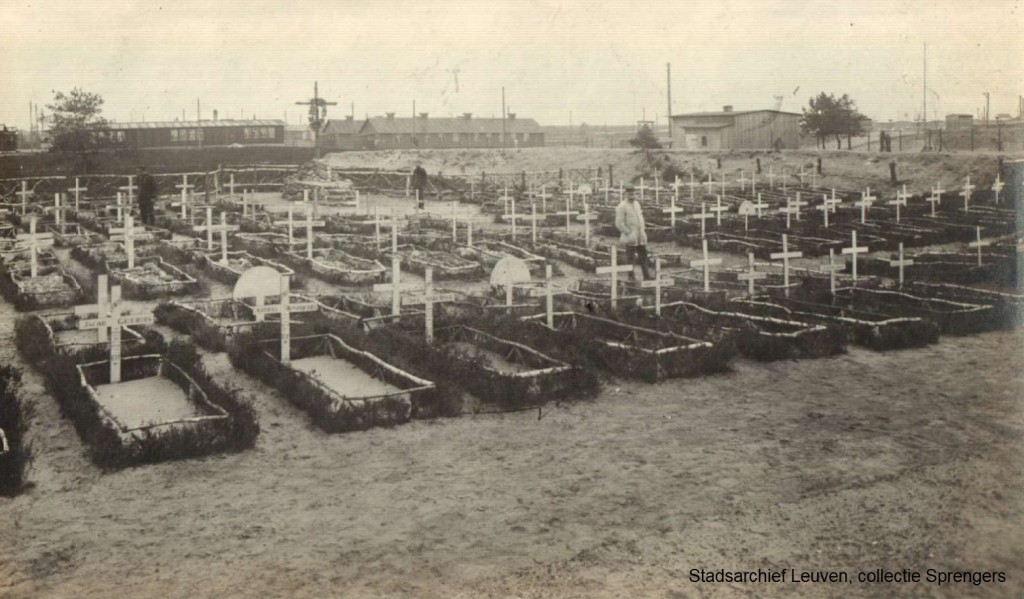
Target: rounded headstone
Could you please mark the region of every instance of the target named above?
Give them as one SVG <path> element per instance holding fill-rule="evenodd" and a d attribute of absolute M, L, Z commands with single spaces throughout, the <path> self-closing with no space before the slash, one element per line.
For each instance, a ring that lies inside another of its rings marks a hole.
<path fill-rule="evenodd" d="M 237 300 L 244 298 L 275 296 L 281 294 L 281 273 L 275 269 L 268 266 L 256 266 L 245 271 L 236 283 L 233 292 L 233 298 Z"/>
<path fill-rule="evenodd" d="M 499 260 L 493 269 L 490 278 L 490 286 L 502 286 L 525 282 L 529 282 L 531 278 L 528 266 L 523 260 L 510 256 L 506 256 Z"/>
<path fill-rule="evenodd" d="M 745 199 L 741 204 L 738 209 L 738 213 L 741 215 L 756 215 L 756 209 L 753 203 Z"/>

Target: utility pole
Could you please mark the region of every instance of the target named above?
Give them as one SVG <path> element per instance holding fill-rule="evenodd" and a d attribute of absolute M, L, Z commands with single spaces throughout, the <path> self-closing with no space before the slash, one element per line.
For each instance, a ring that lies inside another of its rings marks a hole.
<path fill-rule="evenodd" d="M 502 147 L 504 147 L 506 143 L 506 139 L 507 135 L 506 130 L 506 110 L 505 89 L 503 85 L 502 90 Z"/>
<path fill-rule="evenodd" d="M 667 104 L 668 110 L 667 114 L 668 126 L 668 135 L 670 146 L 672 139 L 672 121 L 671 117 L 672 111 L 672 99 L 671 76 L 671 63 L 666 63 L 667 79 Z"/>
<path fill-rule="evenodd" d="M 985 119 L 985 125 L 987 129 L 989 123 L 990 97 L 990 92 L 983 92 L 983 94 L 986 98 Z"/>
<path fill-rule="evenodd" d="M 922 122 L 924 131 L 928 132 L 927 107 L 927 42 L 924 42 L 923 65 L 923 105 Z M 930 136 L 929 135 L 922 150 L 931 151 Z"/>

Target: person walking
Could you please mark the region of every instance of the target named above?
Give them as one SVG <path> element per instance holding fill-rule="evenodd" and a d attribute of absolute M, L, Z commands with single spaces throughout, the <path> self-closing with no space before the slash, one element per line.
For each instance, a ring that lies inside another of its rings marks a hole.
<path fill-rule="evenodd" d="M 634 280 L 644 280 L 651 279 L 648 266 L 647 241 L 644 218 L 640 204 L 629 194 L 620 201 L 616 208 L 615 226 L 620 233 L 620 244 L 626 248 L 627 261 L 634 265 L 633 274 Z M 641 278 L 637 274 L 637 267 L 639 267 Z"/>
<path fill-rule="evenodd" d="M 148 174 L 146 166 L 140 166 L 138 170 L 139 201 L 140 213 L 143 224 L 147 226 L 155 226 L 155 204 L 158 193 L 158 187 L 155 178 Z"/>
<path fill-rule="evenodd" d="M 412 174 L 412 185 L 418 201 L 417 208 L 420 209 L 424 208 L 426 189 L 428 178 L 426 170 L 423 168 L 421 163 L 417 162 L 416 166 Z"/>

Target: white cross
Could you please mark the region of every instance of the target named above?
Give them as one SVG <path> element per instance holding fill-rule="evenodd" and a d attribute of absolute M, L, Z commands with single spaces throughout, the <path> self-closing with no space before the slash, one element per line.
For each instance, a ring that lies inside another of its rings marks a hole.
<path fill-rule="evenodd" d="M 769 172 L 767 176 L 769 180 L 770 184 L 770 189 L 774 189 L 774 181 L 775 175 L 774 175 L 772 166 L 770 164 L 769 168 Z"/>
<path fill-rule="evenodd" d="M 805 182 L 805 167 L 802 163 L 800 169 L 800 171 L 799 176 L 798 174 L 801 184 L 801 186 L 803 186 Z"/>
<path fill-rule="evenodd" d="M 969 212 L 969 203 L 972 193 L 972 191 L 976 186 L 971 185 L 969 174 L 966 178 L 966 183 L 963 190 L 960 194 L 964 199 L 964 211 L 965 213 Z"/>
<path fill-rule="evenodd" d="M 133 191 L 139 188 L 133 183 L 134 175 L 127 175 L 128 180 L 128 184 L 125 186 L 121 186 L 117 189 L 127 191 L 127 198 L 129 209 L 131 205 L 133 200 Z"/>
<path fill-rule="evenodd" d="M 22 214 L 24 216 L 27 212 L 27 198 L 32 195 L 34 195 L 34 191 L 29 191 L 27 188 L 27 182 L 23 180 L 21 183 L 21 190 L 16 194 L 21 196 Z"/>
<path fill-rule="evenodd" d="M 213 225 L 212 206 L 206 206 L 206 225 L 192 227 L 194 231 L 199 232 L 205 231 L 207 240 L 207 250 L 213 250 L 213 234 L 219 231 L 221 236 L 222 254 L 221 262 L 227 264 L 227 233 L 230 231 L 238 231 L 240 227 L 233 225 L 227 225 L 226 222 L 225 212 L 221 212 L 221 221 L 220 225 Z"/>
<path fill-rule="evenodd" d="M 312 219 L 311 207 L 307 204 L 305 208 L 305 220 L 297 223 L 297 224 L 306 226 L 306 234 L 307 258 L 312 260 L 313 254 L 313 247 L 314 237 L 313 227 L 325 227 L 326 225 L 325 221 L 317 220 Z M 291 210 L 289 210 L 289 219 L 291 219 Z"/>
<path fill-rule="evenodd" d="M 79 208 L 80 196 L 80 192 L 87 191 L 88 188 L 80 186 L 79 179 L 77 176 L 75 179 L 75 187 L 69 189 L 66 191 L 74 192 L 75 196 L 75 208 L 77 212 Z"/>
<path fill-rule="evenodd" d="M 781 177 L 782 183 L 782 189 L 783 193 L 787 193 L 787 181 L 788 175 L 787 171 L 784 167 L 783 169 L 783 173 Z"/>
<path fill-rule="evenodd" d="M 611 246 L 611 266 L 596 267 L 596 274 L 610 274 L 611 278 L 611 290 L 610 295 L 612 308 L 615 309 L 617 302 L 617 297 L 618 273 L 624 273 L 633 271 L 632 265 L 617 265 L 617 246 Z"/>
<path fill-rule="evenodd" d="M 74 314 L 80 318 L 96 314 L 102 316 L 110 313 L 110 303 L 109 296 L 108 275 L 102 274 L 98 276 L 97 293 L 97 303 L 89 305 L 80 305 L 74 306 L 73 310 Z M 106 327 L 97 329 L 99 343 L 106 343 L 108 337 Z"/>
<path fill-rule="evenodd" d="M 757 178 L 757 174 L 756 172 L 752 172 L 751 183 L 751 193 L 752 195 L 756 193 Z"/>
<path fill-rule="evenodd" d="M 180 202 L 181 206 L 181 218 L 182 220 L 186 219 L 186 206 L 189 200 L 188 199 L 190 193 L 194 186 L 188 183 L 188 175 L 183 173 L 183 183 L 174 187 L 181 189 L 181 198 Z"/>
<path fill-rule="evenodd" d="M 589 206 L 587 202 L 584 202 L 584 209 L 583 216 L 585 228 L 585 245 L 588 249 L 590 246 L 590 238 L 591 230 L 590 221 L 592 217 L 589 211 Z"/>
<path fill-rule="evenodd" d="M 796 198 L 793 204 L 795 210 L 796 220 L 800 222 L 801 208 L 810 204 L 809 203 L 801 199 L 801 192 L 797 190 L 796 194 Z"/>
<path fill-rule="evenodd" d="M 852 240 L 851 247 L 841 249 L 842 254 L 848 254 L 852 256 L 852 275 L 853 281 L 857 281 L 857 255 L 861 253 L 867 253 L 869 249 L 865 246 L 857 246 L 856 230 L 851 232 Z"/>
<path fill-rule="evenodd" d="M 546 184 L 542 184 L 541 188 L 541 192 L 536 196 L 541 199 L 542 203 L 542 213 L 546 213 L 546 201 L 551 195 L 546 193 Z"/>
<path fill-rule="evenodd" d="M 233 225 L 227 225 L 225 212 L 222 211 L 220 215 L 220 225 L 215 228 L 220 231 L 222 251 L 221 264 L 228 265 L 228 244 L 227 235 L 228 231 L 238 231 L 240 227 Z"/>
<path fill-rule="evenodd" d="M 898 260 L 889 260 L 890 267 L 899 267 L 899 287 L 903 288 L 904 282 L 904 267 L 915 264 L 912 259 L 904 259 L 904 253 L 903 244 L 901 241 L 898 246 L 899 257 Z"/>
<path fill-rule="evenodd" d="M 833 208 L 829 200 L 828 196 L 823 194 L 823 203 L 815 208 L 822 211 L 823 215 L 824 225 L 825 229 L 829 227 L 829 213 Z"/>
<path fill-rule="evenodd" d="M 116 384 L 121 382 L 122 374 L 121 370 L 122 350 L 121 328 L 127 326 L 154 324 L 153 314 L 125 315 L 121 313 L 121 288 L 118 284 L 111 289 L 111 301 L 105 305 L 96 318 L 80 320 L 78 324 L 78 330 L 95 330 L 102 331 L 101 335 L 106 335 L 109 330 L 109 344 L 110 348 L 109 359 L 110 384 Z M 101 276 L 101 282 L 106 285 L 105 276 Z"/>
<path fill-rule="evenodd" d="M 836 214 L 837 206 L 843 202 L 843 199 L 836 196 L 836 189 L 832 188 L 831 198 L 828 199 L 831 208 L 831 212 Z"/>
<path fill-rule="evenodd" d="M 706 194 L 711 195 L 714 185 L 715 187 L 715 182 L 713 181 L 712 174 L 708 172 L 708 179 L 702 184 L 708 187 Z"/>
<path fill-rule="evenodd" d="M 701 238 L 705 237 L 705 222 L 708 218 L 712 218 L 712 214 L 707 214 L 706 207 L 706 203 L 702 202 L 701 207 L 701 212 L 700 216 L 694 215 L 693 219 L 694 218 L 700 219 L 701 227 Z"/>
<path fill-rule="evenodd" d="M 123 195 L 119 190 L 116 194 L 116 223 L 124 223 L 124 212 Z"/>
<path fill-rule="evenodd" d="M 33 279 L 38 276 L 38 252 L 40 248 L 52 246 L 53 241 L 53 233 L 37 233 L 37 218 L 34 214 L 30 216 L 29 222 L 30 232 L 27 234 L 17 234 L 16 239 L 24 242 L 30 253 L 30 275 Z"/>
<path fill-rule="evenodd" d="M 748 254 L 748 271 L 738 274 L 737 279 L 741 281 L 748 281 L 748 294 L 752 297 L 755 293 L 755 281 L 768 277 L 767 273 L 761 272 L 757 272 L 755 269 L 754 255 L 752 252 Z"/>
<path fill-rule="evenodd" d="M 427 343 L 433 343 L 433 305 L 436 303 L 454 301 L 455 295 L 451 293 L 435 294 L 433 287 L 433 268 L 427 267 L 425 273 L 425 281 L 422 294 L 407 296 L 403 299 L 403 303 L 408 304 L 423 304 L 425 308 L 425 334 Z"/>
<path fill-rule="evenodd" d="M 836 290 L 836 272 L 845 268 L 845 263 L 841 265 L 836 264 L 835 259 L 834 248 L 829 248 L 829 264 L 819 266 L 819 272 L 828 272 L 830 279 L 830 290 L 832 295 L 834 295 Z"/>
<path fill-rule="evenodd" d="M 640 177 L 640 183 L 639 187 L 640 195 L 640 201 L 643 202 L 644 198 L 645 184 L 644 177 Z"/>
<path fill-rule="evenodd" d="M 680 182 L 678 175 L 676 175 L 674 181 L 674 182 L 671 186 L 673 190 L 674 197 L 678 199 L 679 188 L 683 186 Z"/>
<path fill-rule="evenodd" d="M 655 312 L 659 317 L 661 314 L 662 287 L 674 285 L 674 280 L 670 278 L 661 278 L 662 259 L 658 258 L 655 261 L 655 276 L 653 280 L 645 280 L 640 283 L 640 288 L 653 288 L 655 291 Z"/>
<path fill-rule="evenodd" d="M 817 174 L 816 170 L 812 170 L 810 175 L 811 179 L 811 185 L 812 189 L 816 189 L 817 188 L 816 181 Z"/>
<path fill-rule="evenodd" d="M 709 267 L 713 265 L 722 265 L 722 259 L 718 258 L 709 258 L 708 254 L 707 239 L 702 239 L 702 252 L 703 258 L 699 260 L 690 261 L 690 268 L 701 267 L 703 268 L 703 274 L 704 292 L 710 292 L 710 272 Z"/>
<path fill-rule="evenodd" d="M 741 186 L 741 192 L 745 191 L 745 187 L 746 183 L 751 180 L 745 178 L 745 176 L 744 171 L 741 170 L 740 176 L 738 180 Z"/>
<path fill-rule="evenodd" d="M 724 196 L 726 195 L 726 177 L 724 173 L 722 173 L 721 176 L 720 186 L 721 190 L 721 195 Z"/>
<path fill-rule="evenodd" d="M 290 313 L 309 312 L 317 311 L 318 307 L 315 301 L 291 303 L 290 299 L 290 274 L 281 272 L 280 279 L 280 304 L 268 305 L 262 304 L 257 297 L 257 304 L 253 309 L 254 314 L 261 318 L 268 314 L 280 314 L 280 361 L 284 364 L 290 363 Z"/>
<path fill-rule="evenodd" d="M 690 189 L 690 200 L 694 202 L 694 192 L 695 188 L 700 186 L 701 184 L 695 181 L 694 175 L 691 172 L 690 178 L 690 182 L 688 185 Z"/>
<path fill-rule="evenodd" d="M 992 187 L 994 194 L 994 199 L 996 204 L 999 204 L 999 194 L 1005 185 L 1001 180 L 998 172 Z"/>
<path fill-rule="evenodd" d="M 716 222 L 716 226 L 721 226 L 721 212 L 728 210 L 728 207 L 723 207 L 721 203 L 722 197 L 721 195 L 716 195 L 716 206 L 707 210 L 715 212 Z"/>
<path fill-rule="evenodd" d="M 770 206 L 762 201 L 762 194 L 757 192 L 757 202 L 753 204 L 753 208 L 757 211 L 757 215 L 759 219 L 762 217 L 762 210 Z"/>
<path fill-rule="evenodd" d="M 933 218 L 936 217 L 936 205 L 941 202 L 941 195 L 945 190 L 941 188 L 938 184 L 936 187 L 932 189 L 932 196 L 926 199 L 931 205 L 931 215 Z"/>
<path fill-rule="evenodd" d="M 906 185 L 904 184 L 901 191 L 898 192 L 895 199 L 886 203 L 890 205 L 895 205 L 896 209 L 896 222 L 900 223 L 900 207 L 907 205 L 908 198 L 910 197 L 906 190 Z"/>
<path fill-rule="evenodd" d="M 871 206 L 873 202 L 878 198 L 870 195 L 870 188 L 868 188 L 866 192 L 862 192 L 862 197 L 860 202 L 855 202 L 854 205 L 861 208 L 861 222 L 862 224 L 866 223 L 866 217 L 867 211 Z"/>
<path fill-rule="evenodd" d="M 405 290 L 410 290 L 415 288 L 415 284 L 404 284 L 400 282 L 400 258 L 397 251 L 397 227 L 392 226 L 392 270 L 391 283 L 374 284 L 373 290 L 377 292 L 386 291 L 390 291 L 392 295 L 392 314 L 396 316 L 400 315 L 401 308 L 401 292 Z"/>
<path fill-rule="evenodd" d="M 786 296 L 788 297 L 789 291 L 789 260 L 792 258 L 802 258 L 802 252 L 796 251 L 792 252 L 788 250 L 788 239 L 786 234 L 782 234 L 782 240 L 783 252 L 770 253 L 770 258 L 773 260 L 783 259 L 784 288 Z"/>
<path fill-rule="evenodd" d="M 559 215 L 564 215 L 566 223 L 566 232 L 569 233 L 571 224 L 571 217 L 579 215 L 578 211 L 576 211 L 571 209 L 571 205 L 567 205 L 567 209 L 563 211 L 559 211 L 552 214 Z"/>
<path fill-rule="evenodd" d="M 230 175 L 228 187 L 229 187 L 229 195 L 234 198 L 235 192 L 235 186 L 234 173 L 231 173 Z"/>
<path fill-rule="evenodd" d="M 787 196 L 786 201 L 787 204 L 785 208 L 779 208 L 777 212 L 786 214 L 786 228 L 789 229 L 791 224 L 791 215 L 797 212 L 797 208 L 793 205 L 792 200 L 793 199 Z"/>
<path fill-rule="evenodd" d="M 666 213 L 670 215 L 670 221 L 671 227 L 674 231 L 676 227 L 676 216 L 677 212 L 682 212 L 686 209 L 676 206 L 676 199 L 674 195 L 671 199 L 670 208 L 663 208 L 661 213 Z"/>
<path fill-rule="evenodd" d="M 61 193 L 57 192 L 54 195 L 54 214 L 55 224 L 60 227 L 63 232 L 64 229 L 64 214 L 65 208 L 62 201 Z"/>
<path fill-rule="evenodd" d="M 982 248 L 991 245 L 991 241 L 989 240 L 982 241 L 981 234 L 981 228 L 979 225 L 976 229 L 976 241 L 968 244 L 969 247 L 976 247 L 977 251 L 978 267 L 982 266 Z"/>
<path fill-rule="evenodd" d="M 126 252 L 128 260 L 128 269 L 133 269 L 135 264 L 134 231 L 134 221 L 132 215 L 125 216 L 123 228 L 113 228 L 109 229 L 111 240 L 123 240 L 125 245 Z"/>

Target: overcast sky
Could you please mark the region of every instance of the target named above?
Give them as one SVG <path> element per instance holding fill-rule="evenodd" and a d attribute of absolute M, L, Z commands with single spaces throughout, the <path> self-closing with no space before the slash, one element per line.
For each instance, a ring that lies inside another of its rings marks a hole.
<path fill-rule="evenodd" d="M 1017 113 L 1018 96 L 1024 92 L 1024 25 L 1018 0 L 857 0 L 808 2 L 715 0 L 696 6 L 683 1 L 433 0 L 414 1 L 219 0 L 158 2 L 135 0 L 5 0 L 0 3 L 0 21 L 6 25 L 0 44 L 0 73 L 5 84 L 0 99 L 0 122 L 26 128 L 29 102 L 51 103 L 54 91 L 81 87 L 105 98 L 104 116 L 117 121 L 195 118 L 197 97 L 205 119 L 217 108 L 221 118 L 285 118 L 296 124 L 304 110 L 293 102 L 310 98 L 315 79 L 323 96 L 340 104 L 328 116 L 347 114 L 354 101 L 356 118 L 393 111 L 406 116 L 416 109 L 440 117 L 469 111 L 481 116 L 500 116 L 502 85 L 511 111 L 549 125 L 590 124 L 629 124 L 643 117 L 663 119 L 666 112 L 666 63 L 672 63 L 672 113 L 702 110 L 772 108 L 782 95 L 781 109 L 798 112 L 817 91 L 848 93 L 866 115 L 877 120 L 914 118 L 922 111 L 922 43 L 928 42 L 929 119 L 953 112 L 973 113 L 985 104 L 982 92 L 991 91 L 991 114 Z"/>

